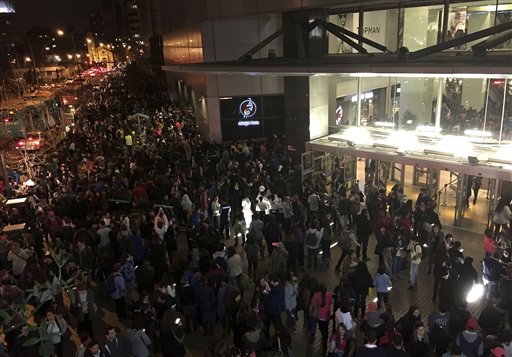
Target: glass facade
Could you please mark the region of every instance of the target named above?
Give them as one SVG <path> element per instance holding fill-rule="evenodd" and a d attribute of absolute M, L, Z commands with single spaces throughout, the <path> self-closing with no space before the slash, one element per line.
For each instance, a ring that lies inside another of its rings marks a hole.
<path fill-rule="evenodd" d="M 486 0 L 482 1 L 462 2 L 452 1 L 446 8 L 443 4 L 427 6 L 421 6 L 363 12 L 362 29 L 359 29 L 361 15 L 357 12 L 332 15 L 328 18 L 330 22 L 386 46 L 391 52 L 403 46 L 408 48 L 412 52 L 434 45 L 443 41 L 443 35 L 447 41 L 456 38 L 507 22 L 512 21 L 512 0 Z M 355 49 L 328 32 L 329 40 L 329 53 L 356 53 Z M 453 51 L 470 50 L 473 44 L 483 41 L 483 38 L 448 50 Z M 512 39 L 497 46 L 491 50 L 512 49 Z M 364 44 L 364 48 L 370 52 L 378 52 L 380 51 Z"/>
<path fill-rule="evenodd" d="M 430 131 L 444 134 L 473 136 L 476 141 L 501 142 L 512 140 L 512 81 L 507 78 L 476 78 L 472 76 L 465 78 L 425 76 L 403 76 L 333 76 L 335 92 L 328 94 L 336 97 L 335 107 L 328 110 L 336 115 L 329 115 L 329 125 L 332 131 L 341 126 L 359 126 L 384 130 L 393 130 Z"/>

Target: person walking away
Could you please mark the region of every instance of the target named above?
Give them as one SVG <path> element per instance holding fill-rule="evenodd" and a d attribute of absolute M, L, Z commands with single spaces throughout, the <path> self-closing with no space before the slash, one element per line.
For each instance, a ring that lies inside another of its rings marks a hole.
<path fill-rule="evenodd" d="M 356 216 L 354 221 L 356 229 L 357 241 L 359 245 L 356 250 L 365 262 L 366 261 L 370 260 L 367 255 L 367 252 L 369 237 L 372 232 L 372 227 L 371 223 L 369 219 L 367 208 L 361 209 L 361 213 Z"/>
<path fill-rule="evenodd" d="M 318 316 L 318 321 L 319 329 L 321 333 L 322 337 L 322 355 L 326 355 L 325 354 L 327 350 L 328 332 L 328 328 L 329 322 L 331 318 L 331 307 L 333 302 L 332 293 L 327 291 L 325 285 L 321 284 L 318 291 L 314 294 L 311 303 L 315 305 L 317 310 Z"/>
<path fill-rule="evenodd" d="M 413 236 L 410 240 L 410 242 L 407 249 L 409 253 L 410 257 L 410 282 L 409 289 L 416 288 L 417 284 L 419 268 L 421 262 L 422 254 L 422 249 L 421 245 L 417 242 L 416 237 Z"/>
<path fill-rule="evenodd" d="M 366 308 L 366 298 L 368 294 L 370 287 L 373 287 L 373 280 L 368 270 L 367 266 L 365 262 L 359 262 L 354 272 L 348 276 L 351 285 L 354 291 L 355 296 L 354 307 L 354 316 L 357 317 L 360 310 L 361 312 L 361 317 L 364 317 Z"/>
<path fill-rule="evenodd" d="M 499 234 L 502 229 L 510 224 L 510 220 L 512 219 L 512 213 L 509 204 L 504 197 L 500 197 L 494 210 L 493 220 L 494 226 L 494 239 L 497 240 Z"/>
<path fill-rule="evenodd" d="M 247 236 L 247 241 L 244 247 L 248 263 L 248 274 L 253 280 L 256 278 L 258 262 L 258 253 L 260 249 L 257 243 L 253 232 L 249 232 Z"/>
<path fill-rule="evenodd" d="M 227 263 L 227 272 L 229 276 L 229 280 L 231 285 L 240 290 L 239 283 L 239 278 L 243 271 L 243 266 L 241 257 L 236 251 L 234 247 L 229 247 L 227 254 L 228 258 Z"/>
<path fill-rule="evenodd" d="M 333 231 L 329 222 L 328 221 L 324 227 L 324 231 L 321 239 L 322 259 L 323 264 L 322 265 L 326 267 L 330 267 L 331 255 L 331 244 L 333 235 Z"/>
<path fill-rule="evenodd" d="M 391 280 L 385 271 L 385 269 L 382 265 L 378 270 L 377 274 L 374 280 L 374 285 L 377 292 L 378 305 L 381 310 L 385 310 L 389 300 L 389 291 L 391 290 L 392 286 Z"/>
<path fill-rule="evenodd" d="M 306 233 L 306 246 L 308 250 L 308 268 L 314 267 L 316 270 L 318 263 L 318 251 L 323 234 L 324 228 L 320 230 L 317 229 L 317 223 L 312 223 L 310 227 Z"/>
<path fill-rule="evenodd" d="M 107 280 L 107 290 L 111 289 L 111 291 L 106 291 L 110 293 L 110 297 L 114 300 L 116 309 L 116 313 L 118 318 L 127 318 L 126 307 L 126 285 L 125 280 L 121 272 L 123 267 L 117 262 L 113 267 L 113 271 L 111 275 Z M 112 284 L 110 283 L 110 279 L 112 280 Z"/>

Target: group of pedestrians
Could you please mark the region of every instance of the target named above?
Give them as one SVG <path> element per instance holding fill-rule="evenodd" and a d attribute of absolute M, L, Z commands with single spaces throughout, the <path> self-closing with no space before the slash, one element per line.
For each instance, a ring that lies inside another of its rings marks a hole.
<path fill-rule="evenodd" d="M 302 355 L 293 349 L 292 337 L 299 333 L 301 320 L 308 340 L 313 343 L 319 330 L 321 356 L 404 356 L 457 355 L 502 357 L 499 349 L 508 349 L 512 336 L 506 326 L 504 313 L 512 308 L 512 269 L 507 264 L 507 222 L 488 233 L 483 275 L 489 303 L 477 321 L 469 316 L 465 300 L 479 279 L 472 257 L 464 257 L 460 242 L 444 232 L 432 199 L 423 188 L 415 202 L 406 199 L 398 184 L 389 193 L 368 180 L 362 188 L 358 182 L 347 190 L 340 162 L 336 164 L 328 195 L 326 180 L 323 175 L 296 185 L 296 177 L 301 173 L 287 156 L 284 138 L 277 137 L 220 144 L 212 143 L 200 135 L 190 108 L 167 100 L 157 89 L 131 93 L 122 76 L 111 78 L 91 93 L 92 100 L 82 106 L 61 147 L 36 169 L 35 186 L 29 188 L 29 204 L 3 210 L 2 222 L 9 224 L 26 223 L 24 231 L 0 235 L 1 306 L 11 311 L 23 301 L 38 307 L 32 318 L 41 327 L 39 335 L 24 323 L 14 324 L 4 320 L 6 335 L 4 350 L 14 356 L 36 356 L 40 345 L 50 349 L 50 355 L 64 356 L 68 339 L 75 342 L 76 356 L 144 357 L 158 353 L 164 356 L 186 356 L 186 335 L 202 333 L 211 344 L 205 354 L 217 357 L 245 355 L 262 356 L 271 351 L 287 356 Z M 424 322 L 416 305 L 397 321 L 392 310 L 392 286 L 407 278 L 411 291 L 421 283 L 420 264 L 428 264 L 428 272 L 434 276 L 433 300 L 438 307 Z M 332 264 L 339 283 L 332 288 L 313 277 L 320 271 L 331 274 Z M 114 311 L 118 321 L 129 328 L 122 332 L 102 321 L 105 311 Z M 0 192 L 7 197 L 14 197 L 17 183 L 13 181 Z M 147 113 L 150 119 L 129 120 L 129 115 L 139 112 Z M 367 263 L 373 258 L 378 261 L 376 274 L 370 273 Z M 332 249 L 341 251 L 336 265 L 330 263 Z M 506 200 L 496 214 L 511 215 Z M 42 338 L 37 346 L 24 343 L 37 335 Z M 375 289 L 377 301 L 368 301 Z M 356 343 L 363 333 L 365 344 Z"/>

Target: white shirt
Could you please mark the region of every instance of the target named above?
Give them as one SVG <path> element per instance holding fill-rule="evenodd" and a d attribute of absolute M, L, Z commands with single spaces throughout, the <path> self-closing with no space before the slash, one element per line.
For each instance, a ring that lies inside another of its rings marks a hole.
<path fill-rule="evenodd" d="M 83 313 L 86 314 L 88 313 L 87 291 L 88 290 L 80 290 L 78 291 L 79 301 L 80 305 Z"/>
<path fill-rule="evenodd" d="M 420 244 L 414 241 L 411 241 L 408 246 L 408 251 L 410 252 L 411 264 L 419 264 L 421 261 L 421 257 L 422 249 Z"/>

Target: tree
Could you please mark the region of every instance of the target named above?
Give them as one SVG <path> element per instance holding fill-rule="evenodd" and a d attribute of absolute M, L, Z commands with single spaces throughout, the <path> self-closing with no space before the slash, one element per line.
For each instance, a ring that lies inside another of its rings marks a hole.
<path fill-rule="evenodd" d="M 16 330 L 24 326 L 28 327 L 29 332 L 36 334 L 22 345 L 26 347 L 39 345 L 39 354 L 44 357 L 50 357 L 53 353 L 53 346 L 51 340 L 54 334 L 48 334 L 45 329 L 41 329 L 34 319 L 34 314 L 45 304 L 41 301 L 38 306 L 33 306 L 31 303 L 36 296 L 40 296 L 44 291 L 51 290 L 51 285 L 48 281 L 43 284 L 36 282 L 33 288 L 28 290 L 29 294 L 24 300 L 23 304 L 14 304 L 5 309 L 0 309 L 0 318 L 2 322 L 1 332 L 5 333 Z M 75 278 L 64 281 L 62 277 L 62 269 L 69 260 L 69 256 L 62 251 L 56 251 L 50 248 L 50 253 L 58 268 L 58 274 L 57 279 L 61 288 L 61 293 L 64 304 L 67 308 L 74 302 L 75 296 L 72 292 L 73 285 Z M 76 330 L 68 326 L 71 333 L 70 340 L 79 346 L 81 342 Z"/>

